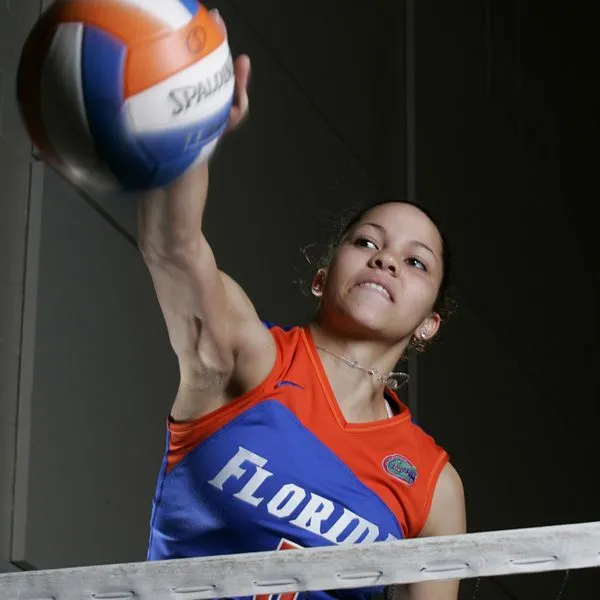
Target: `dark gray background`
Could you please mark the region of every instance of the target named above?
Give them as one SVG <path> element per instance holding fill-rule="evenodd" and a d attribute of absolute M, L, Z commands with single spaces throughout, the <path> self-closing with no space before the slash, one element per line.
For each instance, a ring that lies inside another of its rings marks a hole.
<path fill-rule="evenodd" d="M 300 249 L 323 240 L 340 210 L 383 196 L 415 198 L 438 214 L 454 246 L 457 316 L 444 329 L 439 343 L 417 359 L 410 399 L 420 424 L 448 449 L 465 483 L 470 531 L 597 520 L 598 502 L 594 494 L 598 448 L 598 298 L 600 275 L 596 225 L 586 206 L 597 199 L 596 47 L 592 47 L 591 16 L 562 5 L 559 13 L 545 3 L 486 0 L 395 2 L 359 4 L 331 0 L 314 5 L 270 0 L 230 0 L 216 3 L 227 21 L 234 52 L 247 51 L 253 60 L 251 121 L 222 145 L 214 164 L 206 230 L 220 264 L 244 286 L 265 319 L 289 323 L 308 319 L 314 306 L 297 281 L 312 276 Z M 41 6 L 35 0 L 8 0 L 0 9 L 0 526 L 0 571 L 23 567 L 48 568 L 144 559 L 150 505 L 164 444 L 164 423 L 177 383 L 177 371 L 148 275 L 133 244 L 136 200 L 126 197 L 97 198 L 88 203 L 56 176 L 30 160 L 31 150 L 17 116 L 13 88 L 18 51 Z M 480 599 L 555 598 L 562 573 L 484 580 Z M 563 598 L 595 598 L 596 571 L 574 572 Z M 470 598 L 473 582 L 463 583 L 463 597 Z"/>

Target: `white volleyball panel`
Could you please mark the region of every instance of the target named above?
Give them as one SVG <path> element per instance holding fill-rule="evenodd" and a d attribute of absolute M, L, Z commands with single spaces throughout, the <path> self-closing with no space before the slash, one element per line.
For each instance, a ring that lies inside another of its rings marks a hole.
<path fill-rule="evenodd" d="M 65 23 L 58 27 L 43 66 L 41 77 L 41 110 L 44 127 L 51 146 L 65 166 L 65 171 L 80 182 L 78 174 L 87 173 L 86 179 L 95 179 L 94 187 L 111 188 L 116 187 L 116 181 L 101 163 L 97 155 L 87 120 L 83 95 L 81 75 L 81 50 L 84 28 L 81 23 Z"/>
<path fill-rule="evenodd" d="M 232 59 L 228 43 L 224 41 L 219 48 L 198 62 L 149 89 L 127 99 L 126 106 L 130 129 L 137 133 L 142 133 L 187 126 L 195 123 L 220 111 L 229 103 L 234 91 L 235 80 Z"/>
<path fill-rule="evenodd" d="M 174 29 L 184 27 L 194 17 L 180 0 L 119 0 L 120 3 L 135 7 Z"/>

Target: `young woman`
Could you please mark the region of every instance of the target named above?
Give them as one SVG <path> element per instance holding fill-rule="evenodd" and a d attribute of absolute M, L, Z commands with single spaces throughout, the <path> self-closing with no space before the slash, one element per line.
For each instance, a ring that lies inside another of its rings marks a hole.
<path fill-rule="evenodd" d="M 326 264 L 316 274 L 311 288 L 319 303 L 313 322 L 285 329 L 262 322 L 246 294 L 231 277 L 220 271 L 201 226 L 208 185 L 208 166 L 195 167 L 166 189 L 149 192 L 140 202 L 140 247 L 152 278 L 180 369 L 180 384 L 168 422 L 168 446 L 154 501 L 148 557 L 153 560 L 339 544 L 362 543 L 465 532 L 465 512 L 462 485 L 445 452 L 411 420 L 409 412 L 393 391 L 393 370 L 411 343 L 425 344 L 435 336 L 441 323 L 440 308 L 447 285 L 449 266 L 448 248 L 435 223 L 420 208 L 405 202 L 383 202 L 356 215 L 335 242 Z M 412 600 L 456 600 L 458 581 L 416 584 L 403 591 Z M 236 101 L 229 126 L 236 127 L 248 112 L 247 85 L 250 63 L 244 55 L 236 60 Z M 379 589 L 305 593 L 312 598 L 368 598 Z"/>

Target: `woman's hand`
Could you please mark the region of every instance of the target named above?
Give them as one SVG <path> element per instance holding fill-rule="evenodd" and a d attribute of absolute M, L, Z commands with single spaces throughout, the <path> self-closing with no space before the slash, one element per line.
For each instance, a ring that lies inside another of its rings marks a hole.
<path fill-rule="evenodd" d="M 246 118 L 249 110 L 248 88 L 251 66 L 250 58 L 246 55 L 242 54 L 235 59 L 234 64 L 235 85 L 234 98 L 233 104 L 229 116 L 227 131 L 231 131 L 238 127 Z M 227 31 L 226 26 L 218 11 L 214 9 L 210 11 L 214 19 L 222 28 L 227 37 Z"/>

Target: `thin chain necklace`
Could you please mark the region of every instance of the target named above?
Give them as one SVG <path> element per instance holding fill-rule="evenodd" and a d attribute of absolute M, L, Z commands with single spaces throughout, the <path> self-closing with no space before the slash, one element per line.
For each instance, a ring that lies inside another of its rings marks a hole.
<path fill-rule="evenodd" d="M 360 365 L 358 361 L 350 359 L 320 346 L 316 345 L 316 348 L 331 355 L 340 360 L 352 368 L 356 368 L 376 378 L 381 383 L 392 390 L 396 390 L 406 383 L 409 378 L 409 374 L 402 372 L 390 372 L 386 374 L 379 373 L 379 371 L 375 368 L 366 368 Z"/>

